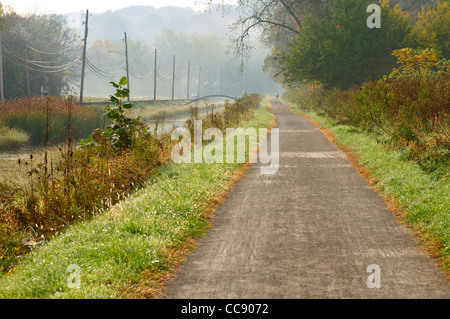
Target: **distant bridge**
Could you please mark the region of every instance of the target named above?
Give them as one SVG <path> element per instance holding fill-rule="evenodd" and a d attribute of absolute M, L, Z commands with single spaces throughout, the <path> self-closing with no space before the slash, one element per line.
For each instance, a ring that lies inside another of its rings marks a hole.
<path fill-rule="evenodd" d="M 194 103 L 200 100 L 206 99 L 214 97 L 222 97 L 235 100 L 238 98 L 226 95 L 207 95 L 209 96 L 204 96 L 193 100 L 188 102 L 188 103 L 184 104 L 186 105 L 190 105 L 188 104 Z"/>

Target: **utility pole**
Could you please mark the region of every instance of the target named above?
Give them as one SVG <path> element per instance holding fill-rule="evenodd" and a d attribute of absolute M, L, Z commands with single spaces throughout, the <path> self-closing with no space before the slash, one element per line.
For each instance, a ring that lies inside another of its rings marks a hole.
<path fill-rule="evenodd" d="M 157 85 L 157 49 L 155 49 L 155 53 L 154 66 L 154 101 L 156 101 Z"/>
<path fill-rule="evenodd" d="M 28 97 L 30 97 L 31 96 L 30 91 L 30 84 L 29 73 L 28 56 L 28 46 L 26 46 L 26 71 L 27 85 L 27 89 Z"/>
<path fill-rule="evenodd" d="M 2 103 L 4 100 L 4 93 L 3 76 L 3 62 L 2 55 L 1 32 L 0 33 L 0 98 Z"/>
<path fill-rule="evenodd" d="M 211 91 L 210 84 L 210 69 L 208 66 L 207 71 L 207 91 L 206 95 L 209 95 Z"/>
<path fill-rule="evenodd" d="M 216 94 L 220 95 L 220 67 L 217 67 L 216 80 Z"/>
<path fill-rule="evenodd" d="M 83 98 L 84 82 L 85 74 L 86 54 L 87 43 L 88 29 L 88 24 L 89 10 L 86 10 L 85 32 L 84 41 L 83 53 L 82 64 L 81 86 L 80 91 L 80 104 L 83 104 Z"/>
<path fill-rule="evenodd" d="M 200 65 L 199 72 L 198 87 L 197 98 L 200 98 L 200 94 L 201 78 L 201 67 Z"/>
<path fill-rule="evenodd" d="M 175 69 L 176 57 L 174 54 L 173 61 L 173 69 L 172 86 L 172 100 L 174 100 L 174 96 L 175 84 Z"/>
<path fill-rule="evenodd" d="M 243 83 L 243 89 L 242 94 L 244 95 L 246 93 L 245 78 L 245 67 L 242 71 Z"/>
<path fill-rule="evenodd" d="M 130 85 L 129 70 L 128 53 L 127 41 L 127 37 L 126 32 L 124 33 L 125 39 L 125 47 L 126 65 L 127 82 L 127 86 L 129 93 L 130 91 Z M 130 92 L 128 95 L 127 101 L 130 102 Z"/>
<path fill-rule="evenodd" d="M 189 89 L 190 73 L 190 61 L 188 61 L 188 68 L 187 83 L 187 98 L 189 101 Z"/>

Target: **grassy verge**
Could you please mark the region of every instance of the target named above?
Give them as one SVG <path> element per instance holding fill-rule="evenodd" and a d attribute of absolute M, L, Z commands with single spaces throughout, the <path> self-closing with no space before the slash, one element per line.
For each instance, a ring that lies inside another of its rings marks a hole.
<path fill-rule="evenodd" d="M 243 172 L 247 166 L 243 164 L 175 164 L 171 163 L 163 166 L 153 178 L 141 189 L 120 203 L 89 220 L 79 221 L 64 232 L 26 257 L 17 268 L 0 278 L 0 298 L 114 298 L 151 297 L 160 286 L 161 281 L 194 245 L 193 239 L 204 234 L 207 230 L 213 210 Z M 273 116 L 266 110 L 267 100 L 261 107 L 255 111 L 254 118 L 243 127 L 268 127 L 272 122 Z M 77 285 L 77 278 L 79 278 L 79 288 L 69 288 Z M 71 273 L 70 269 L 75 269 L 75 273 Z"/>
<path fill-rule="evenodd" d="M 333 138 L 337 144 L 355 154 L 357 162 L 366 170 L 373 185 L 382 195 L 391 208 L 401 220 L 412 228 L 430 253 L 439 260 L 442 269 L 450 274 L 450 180 L 446 178 L 436 179 L 422 170 L 418 163 L 406 160 L 401 151 L 388 151 L 378 143 L 376 138 L 350 125 L 339 125 L 333 120 L 313 112 L 302 111 L 295 104 L 292 109 L 294 113 L 300 113 L 305 115 L 323 128 L 332 133 Z M 288 101 L 284 103 L 292 105 Z"/>

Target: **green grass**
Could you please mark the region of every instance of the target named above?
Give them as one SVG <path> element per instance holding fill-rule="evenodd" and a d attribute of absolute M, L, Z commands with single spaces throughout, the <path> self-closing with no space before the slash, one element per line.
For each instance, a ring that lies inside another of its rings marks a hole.
<path fill-rule="evenodd" d="M 433 245 L 441 262 L 442 269 L 450 272 L 450 180 L 446 178 L 436 179 L 422 170 L 417 163 L 405 160 L 403 154 L 399 151 L 389 152 L 377 142 L 376 138 L 349 125 L 337 125 L 332 119 L 321 116 L 316 113 L 302 111 L 321 124 L 320 125 L 334 134 L 337 142 L 347 147 L 358 155 L 359 161 L 370 173 L 373 178 L 377 181 L 374 187 L 380 191 L 385 198 L 393 199 L 396 204 L 400 205 L 403 215 L 403 220 L 419 233 L 426 243 Z M 300 114 L 300 109 L 295 106 L 292 111 Z"/>
<path fill-rule="evenodd" d="M 149 288 L 157 288 L 157 276 L 170 270 L 177 257 L 174 252 L 189 248 L 189 239 L 204 234 L 209 227 L 208 214 L 217 196 L 226 192 L 236 173 L 243 168 L 243 164 L 178 164 L 170 163 L 162 167 L 157 174 L 145 186 L 117 205 L 90 220 L 81 221 L 71 226 L 67 230 L 27 256 L 16 269 L 0 278 L 0 298 L 114 298 L 131 297 L 125 291 L 140 285 Z M 268 127 L 273 117 L 266 109 L 267 101 L 255 113 L 254 119 L 241 127 Z M 80 288 L 68 288 L 67 281 L 70 275 L 66 268 L 73 264 L 80 267 Z"/>

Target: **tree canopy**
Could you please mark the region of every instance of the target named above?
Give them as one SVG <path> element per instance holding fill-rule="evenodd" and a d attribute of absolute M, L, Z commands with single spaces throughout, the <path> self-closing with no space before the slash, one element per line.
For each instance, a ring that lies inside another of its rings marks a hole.
<path fill-rule="evenodd" d="M 436 6 L 427 7 L 423 6 L 421 10 L 418 14 L 418 20 L 414 30 L 417 36 L 419 47 L 424 48 L 433 48 L 440 51 L 443 57 L 450 60 L 450 1 L 445 2 L 441 1 L 436 4 Z"/>
<path fill-rule="evenodd" d="M 42 87 L 52 95 L 59 96 L 66 87 L 75 79 L 79 79 L 78 73 L 74 67 L 79 66 L 81 50 L 80 42 L 72 30 L 68 28 L 64 17 L 60 15 L 40 15 L 34 14 L 26 16 L 17 15 L 14 11 L 8 10 L 2 14 L 2 36 L 4 92 L 6 98 L 28 95 L 28 82 L 30 86 L 30 95 L 39 95 Z M 27 68 L 29 80 L 27 82 Z"/>
<path fill-rule="evenodd" d="M 369 15 L 366 11 L 367 5 L 367 0 L 343 0 L 333 2 L 325 9 L 323 17 L 307 17 L 302 24 L 302 32 L 292 41 L 288 45 L 288 50 L 278 54 L 277 58 L 281 60 L 283 74 L 287 83 L 291 85 L 299 84 L 304 80 L 319 81 L 327 87 L 349 88 L 352 84 L 360 84 L 371 78 L 377 78 L 381 75 L 388 73 L 395 65 L 395 59 L 391 56 L 392 51 L 408 45 L 410 40 L 409 35 L 412 27 L 407 15 L 402 12 L 399 7 L 389 8 L 386 4 L 382 6 L 381 14 L 382 28 L 369 28 L 366 23 Z"/>
<path fill-rule="evenodd" d="M 395 59 L 392 55 L 393 51 L 406 47 L 419 48 L 432 48 L 441 52 L 444 57 L 448 57 L 450 42 L 449 30 L 450 20 L 449 0 L 341 0 L 239 0 L 237 8 L 240 16 L 231 27 L 236 56 L 245 56 L 252 47 L 251 39 L 253 35 L 259 35 L 260 39 L 271 51 L 264 66 L 265 70 L 275 75 L 278 80 L 290 86 L 295 86 L 306 81 L 319 81 L 326 87 L 346 88 L 390 73 L 395 66 Z M 370 14 L 367 11 L 368 5 L 376 3 L 381 7 L 382 28 L 368 28 L 366 21 Z"/>

